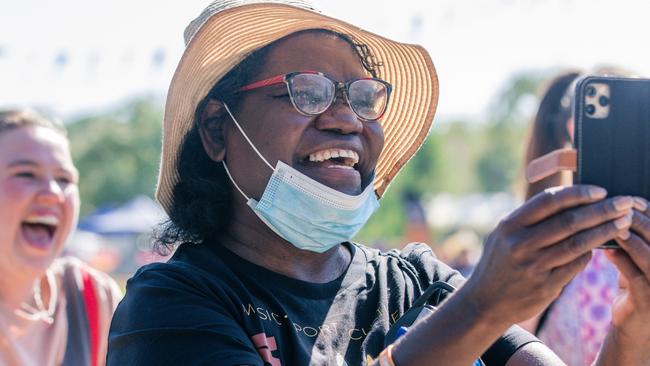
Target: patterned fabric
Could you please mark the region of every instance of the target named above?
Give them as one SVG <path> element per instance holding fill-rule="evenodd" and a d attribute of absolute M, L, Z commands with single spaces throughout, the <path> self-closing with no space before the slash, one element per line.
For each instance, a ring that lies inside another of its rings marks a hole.
<path fill-rule="evenodd" d="M 551 309 L 538 337 L 560 356 L 570 366 L 576 366 L 591 365 L 597 354 L 609 328 L 611 317 L 611 304 L 618 290 L 618 273 L 616 269 L 606 258 L 602 250 L 595 250 L 592 258 L 587 267 L 570 282 L 556 301 Z"/>

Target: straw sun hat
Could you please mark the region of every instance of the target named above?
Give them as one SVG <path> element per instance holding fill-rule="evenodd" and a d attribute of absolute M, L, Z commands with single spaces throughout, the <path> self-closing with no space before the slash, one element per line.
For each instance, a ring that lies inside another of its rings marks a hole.
<path fill-rule="evenodd" d="M 438 80 L 431 58 L 423 47 L 395 42 L 322 14 L 307 0 L 281 0 L 271 1 L 241 0 L 216 0 L 203 11 L 200 16 L 191 22 L 185 31 L 185 51 L 178 65 L 168 92 L 164 116 L 162 156 L 156 194 L 158 200 L 167 212 L 171 211 L 173 188 L 179 179 L 177 163 L 183 138 L 192 127 L 196 107 L 218 81 L 229 71 L 254 51 L 294 32 L 309 29 L 326 29 L 349 35 L 355 40 L 368 46 L 383 65 L 379 67 L 379 76 L 393 85 L 392 97 L 386 112 L 381 121 L 385 136 L 385 145 L 378 162 L 374 184 L 377 195 L 381 197 L 392 179 L 422 144 L 430 129 L 438 100 Z"/>

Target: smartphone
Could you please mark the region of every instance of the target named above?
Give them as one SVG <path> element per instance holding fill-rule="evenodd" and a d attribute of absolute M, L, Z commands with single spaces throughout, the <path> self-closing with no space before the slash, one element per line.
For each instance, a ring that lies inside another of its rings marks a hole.
<path fill-rule="evenodd" d="M 605 76 L 589 76 L 580 80 L 576 86 L 574 110 L 575 132 L 574 142 L 577 152 L 577 166 L 574 182 L 581 184 L 593 184 L 606 188 L 609 196 L 627 195 L 640 196 L 650 200 L 650 79 L 613 77 Z M 609 241 L 602 248 L 615 248 L 619 245 L 614 241 Z"/>

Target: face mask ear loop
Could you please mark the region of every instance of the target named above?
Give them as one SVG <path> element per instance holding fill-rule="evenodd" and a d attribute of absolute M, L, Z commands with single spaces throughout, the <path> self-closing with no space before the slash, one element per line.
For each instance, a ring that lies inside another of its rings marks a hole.
<path fill-rule="evenodd" d="M 237 184 L 233 178 L 225 162 L 223 161 L 222 160 L 222 164 L 230 180 L 236 188 L 247 201 L 250 201 L 250 199 Z"/>
<path fill-rule="evenodd" d="M 224 106 L 227 112 L 228 113 L 238 129 L 252 148 L 257 154 L 267 165 L 271 170 L 275 170 L 273 166 L 267 161 L 257 149 L 251 141 L 247 135 L 236 120 L 231 112 L 228 107 L 226 103 L 223 103 Z M 226 171 L 228 171 L 227 169 L 226 167 Z"/>

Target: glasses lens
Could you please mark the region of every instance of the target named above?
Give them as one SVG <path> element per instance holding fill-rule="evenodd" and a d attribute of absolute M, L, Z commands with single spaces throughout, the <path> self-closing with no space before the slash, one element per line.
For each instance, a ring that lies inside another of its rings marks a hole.
<path fill-rule="evenodd" d="M 289 83 L 290 94 L 295 107 L 301 112 L 308 115 L 314 115 L 322 113 L 330 106 L 335 94 L 335 86 L 331 81 L 322 75 L 321 74 L 297 74 L 290 78 Z"/>
<path fill-rule="evenodd" d="M 360 117 L 367 120 L 375 120 L 381 117 L 386 108 L 388 100 L 388 87 L 383 83 L 377 80 L 368 79 L 370 80 L 357 80 L 350 84 L 348 92 L 351 107 L 356 114 Z"/>

